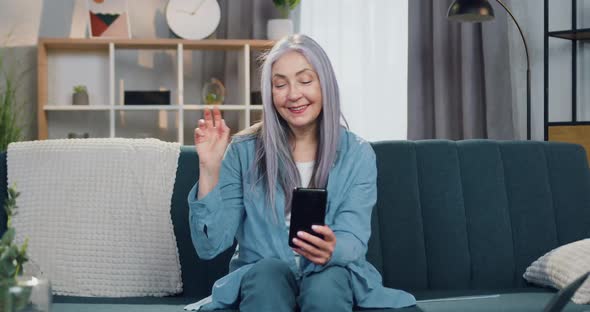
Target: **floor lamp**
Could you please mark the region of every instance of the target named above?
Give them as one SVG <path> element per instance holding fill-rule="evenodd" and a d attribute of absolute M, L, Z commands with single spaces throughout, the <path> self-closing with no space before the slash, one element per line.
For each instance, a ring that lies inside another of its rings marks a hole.
<path fill-rule="evenodd" d="M 494 19 L 494 12 L 492 7 L 487 0 L 455 0 L 449 8 L 447 15 L 448 19 L 463 22 L 484 22 Z M 514 16 L 507 6 L 501 0 L 495 0 L 500 4 L 513 20 L 517 27 L 523 42 L 525 50 L 527 63 L 527 100 L 526 104 L 527 132 L 527 140 L 531 140 L 531 110 L 530 97 L 531 83 L 530 64 L 528 46 L 521 28 Z"/>

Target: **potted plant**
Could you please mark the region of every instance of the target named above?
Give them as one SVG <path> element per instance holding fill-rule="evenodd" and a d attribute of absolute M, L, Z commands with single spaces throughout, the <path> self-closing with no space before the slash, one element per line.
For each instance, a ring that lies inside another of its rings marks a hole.
<path fill-rule="evenodd" d="M 13 75 L 4 68 L 3 56 L 0 52 L 0 151 L 6 151 L 8 146 L 12 142 L 19 141 L 21 138 L 21 133 L 22 129 L 18 123 L 20 116 L 17 106 L 16 93 L 16 83 Z"/>
<path fill-rule="evenodd" d="M 73 97 L 72 101 L 73 105 L 88 105 L 89 103 L 89 99 L 87 91 L 86 86 L 82 85 L 75 85 L 73 89 Z"/>
<path fill-rule="evenodd" d="M 275 7 L 280 11 L 281 15 L 281 19 L 272 19 L 268 21 L 267 26 L 267 35 L 268 39 L 273 40 L 278 40 L 284 37 L 293 33 L 293 24 L 289 17 L 289 13 L 294 9 L 295 9 L 300 2 L 300 0 L 273 0 Z"/>
<path fill-rule="evenodd" d="M 14 307 L 17 310 L 22 308 L 28 304 L 32 287 L 19 285 L 18 278 L 23 272 L 23 265 L 28 261 L 27 252 L 27 239 L 20 247 L 14 242 L 15 236 L 15 230 L 12 226 L 12 218 L 16 213 L 16 200 L 19 194 L 12 185 L 8 190 L 8 197 L 5 203 L 4 207 L 7 217 L 7 228 L 0 241 L 0 310 L 5 311 L 13 311 Z"/>

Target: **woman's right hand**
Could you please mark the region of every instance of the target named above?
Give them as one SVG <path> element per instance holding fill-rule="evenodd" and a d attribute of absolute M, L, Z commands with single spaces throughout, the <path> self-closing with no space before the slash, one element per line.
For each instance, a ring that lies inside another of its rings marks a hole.
<path fill-rule="evenodd" d="M 200 119 L 197 129 L 195 127 L 194 136 L 195 145 L 199 158 L 200 171 L 205 171 L 209 174 L 218 174 L 221 167 L 221 164 L 224 154 L 229 143 L 230 133 L 230 129 L 222 118 L 221 113 L 217 106 L 213 108 L 213 114 L 209 108 L 205 108 L 204 115 L 204 119 Z"/>

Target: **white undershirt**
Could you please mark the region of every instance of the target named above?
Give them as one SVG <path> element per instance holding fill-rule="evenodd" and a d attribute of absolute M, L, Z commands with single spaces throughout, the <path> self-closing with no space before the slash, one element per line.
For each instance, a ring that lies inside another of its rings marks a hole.
<path fill-rule="evenodd" d="M 312 161 L 308 162 L 295 162 L 301 178 L 301 187 L 308 187 L 312 177 L 313 173 L 313 168 L 316 161 Z M 285 215 L 285 218 L 287 229 L 289 229 L 290 225 L 291 214 L 290 212 Z M 300 260 L 301 256 L 294 252 L 296 261 L 298 268 L 300 265 Z"/>
<path fill-rule="evenodd" d="M 301 179 L 301 187 L 308 187 L 310 183 L 312 175 L 313 175 L 313 168 L 315 164 L 315 161 L 311 161 L 309 162 L 297 162 L 296 165 L 300 175 Z"/>

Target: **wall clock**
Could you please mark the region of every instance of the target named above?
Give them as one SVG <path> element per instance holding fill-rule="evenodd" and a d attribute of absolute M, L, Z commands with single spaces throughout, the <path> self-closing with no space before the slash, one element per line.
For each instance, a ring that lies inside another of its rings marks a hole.
<path fill-rule="evenodd" d="M 215 0 L 169 0 L 166 10 L 166 17 L 169 28 L 178 36 L 185 39 L 194 39 L 196 40 L 205 38 L 211 35 L 215 30 L 219 24 L 221 15 L 219 3 Z"/>

